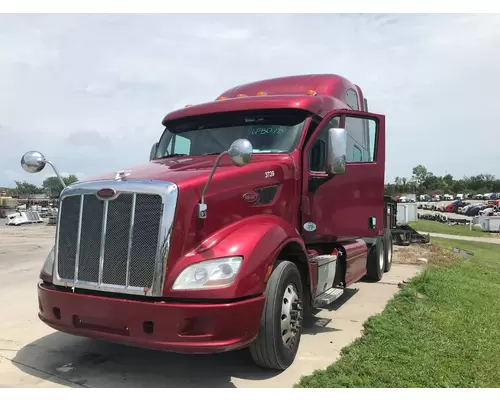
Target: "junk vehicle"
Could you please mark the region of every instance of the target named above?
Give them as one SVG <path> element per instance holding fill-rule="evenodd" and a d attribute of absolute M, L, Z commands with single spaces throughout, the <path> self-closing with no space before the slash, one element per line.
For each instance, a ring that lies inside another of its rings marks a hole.
<path fill-rule="evenodd" d="M 294 362 L 303 329 L 303 318 L 314 308 L 324 307 L 338 299 L 347 287 L 364 277 L 377 282 L 392 265 L 392 240 L 384 195 L 385 146 L 385 116 L 369 112 L 361 88 L 343 77 L 332 74 L 283 77 L 244 84 L 225 91 L 216 100 L 171 112 L 163 118 L 163 134 L 151 149 L 149 162 L 126 170 L 107 173 L 65 187 L 60 196 L 55 244 L 43 265 L 38 286 L 39 318 L 52 328 L 66 333 L 167 351 L 191 353 L 213 353 L 248 347 L 255 363 L 266 368 L 284 370 Z M 50 162 L 39 152 L 27 152 L 20 161 L 27 172 L 39 172 Z"/>

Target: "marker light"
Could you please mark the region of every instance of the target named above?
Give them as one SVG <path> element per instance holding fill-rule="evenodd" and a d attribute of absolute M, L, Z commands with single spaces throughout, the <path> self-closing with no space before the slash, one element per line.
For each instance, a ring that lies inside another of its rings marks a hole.
<path fill-rule="evenodd" d="M 228 98 L 225 96 L 220 96 L 215 100 L 225 100 Z"/>
<path fill-rule="evenodd" d="M 255 95 L 259 96 L 263 96 L 267 95 L 267 93 L 260 91 L 262 92 L 259 92 Z"/>
<path fill-rule="evenodd" d="M 235 96 L 238 98 L 246 97 L 246 95 L 245 94 L 241 94 L 241 93 Z"/>
<path fill-rule="evenodd" d="M 311 89 L 306 92 L 307 95 L 315 96 L 318 94 L 313 90 Z"/>

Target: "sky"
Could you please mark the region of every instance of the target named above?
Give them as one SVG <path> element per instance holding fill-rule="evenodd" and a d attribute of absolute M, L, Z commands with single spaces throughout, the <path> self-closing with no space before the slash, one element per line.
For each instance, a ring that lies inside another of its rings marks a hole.
<path fill-rule="evenodd" d="M 500 79 L 500 14 L 403 14 L 253 14 L 185 14 L 181 15 L 109 14 L 2 14 L 0 18 L 0 186 L 13 186 L 16 180 L 39 184 L 54 173 L 48 165 L 41 174 L 29 174 L 20 167 L 21 154 L 29 150 L 39 150 L 64 174 L 75 173 L 79 178 L 125 168 L 148 161 L 151 146 L 162 134 L 161 121 L 166 114 L 185 105 L 211 101 L 228 88 L 252 81 L 282 76 L 315 73 L 333 73 L 341 75 L 360 86 L 368 100 L 370 111 L 386 115 L 386 182 L 400 176 L 410 177 L 414 166 L 422 164 L 436 175 L 449 173 L 457 177 L 488 172 L 500 177 L 498 126 Z"/>

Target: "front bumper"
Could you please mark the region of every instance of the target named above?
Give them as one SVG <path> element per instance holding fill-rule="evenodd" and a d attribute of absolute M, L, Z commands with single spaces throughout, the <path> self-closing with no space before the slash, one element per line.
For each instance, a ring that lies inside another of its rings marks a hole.
<path fill-rule="evenodd" d="M 59 290 L 39 282 L 38 287 L 39 309 L 39 318 L 52 328 L 70 334 L 100 339 L 141 347 L 167 351 L 186 353 L 212 353 L 232 350 L 246 346 L 254 340 L 258 333 L 264 302 L 263 296 L 232 303 L 212 304 L 139 301 L 120 298 L 111 298 Z"/>

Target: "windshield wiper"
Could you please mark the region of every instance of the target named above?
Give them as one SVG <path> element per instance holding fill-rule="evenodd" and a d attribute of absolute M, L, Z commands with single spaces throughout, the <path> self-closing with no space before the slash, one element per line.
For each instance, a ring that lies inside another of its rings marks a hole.
<path fill-rule="evenodd" d="M 187 154 L 186 154 L 172 153 L 174 154 L 169 154 L 162 157 L 160 157 L 157 159 L 162 159 L 176 157 L 187 156 Z"/>
<path fill-rule="evenodd" d="M 201 155 L 218 155 L 221 153 L 219 152 L 214 152 L 210 153 L 204 153 Z"/>

